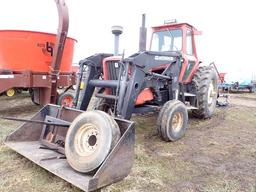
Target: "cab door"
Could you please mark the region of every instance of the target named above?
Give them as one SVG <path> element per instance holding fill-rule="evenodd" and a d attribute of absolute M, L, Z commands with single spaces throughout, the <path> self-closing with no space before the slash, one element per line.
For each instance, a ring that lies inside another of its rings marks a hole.
<path fill-rule="evenodd" d="M 186 29 L 184 32 L 183 37 L 184 41 L 183 42 L 183 49 L 182 53 L 184 61 L 183 62 L 181 72 L 179 79 L 179 82 L 186 83 L 187 83 L 191 82 L 193 75 L 197 68 L 199 64 L 196 52 L 195 46 L 193 33 L 191 29 Z"/>

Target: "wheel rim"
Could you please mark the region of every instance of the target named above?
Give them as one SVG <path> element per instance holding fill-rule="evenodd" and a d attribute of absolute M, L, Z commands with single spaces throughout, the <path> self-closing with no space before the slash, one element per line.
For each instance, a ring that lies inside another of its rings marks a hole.
<path fill-rule="evenodd" d="M 180 112 L 176 112 L 173 116 L 171 123 L 172 124 L 172 128 L 174 132 L 179 132 L 181 129 L 183 125 L 184 117 L 182 113 Z"/>
<path fill-rule="evenodd" d="M 95 152 L 97 150 L 99 142 L 99 133 L 98 128 L 94 125 L 89 123 L 84 125 L 83 125 L 77 132 L 75 135 L 75 143 L 74 147 L 76 152 L 79 156 L 88 156 Z"/>
<path fill-rule="evenodd" d="M 212 105 L 215 97 L 216 93 L 214 86 L 214 82 L 212 80 L 211 82 L 208 89 L 208 97 L 207 101 L 208 99 L 208 104 L 209 106 Z"/>
<path fill-rule="evenodd" d="M 72 107 L 73 105 L 73 97 L 71 96 L 66 96 L 62 99 L 61 104 L 61 106 Z"/>
<path fill-rule="evenodd" d="M 13 89 L 9 89 L 9 91 L 8 89 L 6 93 L 8 97 L 10 97 L 14 96 L 15 92 L 15 90 Z"/>

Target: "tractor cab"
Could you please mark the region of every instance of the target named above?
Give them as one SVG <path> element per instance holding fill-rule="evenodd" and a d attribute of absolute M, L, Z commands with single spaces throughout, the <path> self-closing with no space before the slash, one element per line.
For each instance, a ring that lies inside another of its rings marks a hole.
<path fill-rule="evenodd" d="M 152 27 L 152 32 L 153 30 L 150 47 L 150 51 L 165 52 L 180 52 L 184 60 L 179 78 L 179 81 L 185 83 L 191 82 L 192 77 L 199 64 L 196 49 L 194 35 L 200 35 L 201 32 L 189 24 L 183 23 L 170 22 L 166 24 L 161 26 Z"/>

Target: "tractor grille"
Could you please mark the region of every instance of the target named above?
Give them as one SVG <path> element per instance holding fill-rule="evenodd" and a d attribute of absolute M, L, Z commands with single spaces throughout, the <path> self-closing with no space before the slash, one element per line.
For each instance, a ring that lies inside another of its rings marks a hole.
<path fill-rule="evenodd" d="M 118 80 L 119 76 L 120 67 L 118 62 L 116 61 L 109 61 L 107 62 L 108 70 L 108 74 L 109 80 Z M 116 90 L 114 87 L 111 91 L 112 96 L 113 95 L 116 95 Z"/>
<path fill-rule="evenodd" d="M 108 72 L 109 80 L 118 80 L 119 74 L 119 69 L 120 71 L 119 67 L 119 63 L 115 61 L 108 61 L 107 64 L 108 68 Z"/>

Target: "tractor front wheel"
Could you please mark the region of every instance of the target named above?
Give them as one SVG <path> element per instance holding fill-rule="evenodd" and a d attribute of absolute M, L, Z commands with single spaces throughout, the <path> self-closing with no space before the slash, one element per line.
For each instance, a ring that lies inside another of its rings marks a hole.
<path fill-rule="evenodd" d="M 112 117 L 104 112 L 96 110 L 92 111 L 87 111 L 81 114 L 75 118 L 68 130 L 65 141 L 65 153 L 67 160 L 71 167 L 77 171 L 84 173 L 89 173 L 99 167 L 105 159 L 110 152 L 112 148 L 116 145 L 121 135 L 118 125 Z"/>
<path fill-rule="evenodd" d="M 159 135 L 161 136 L 163 140 L 168 141 L 175 141 L 183 137 L 184 136 L 188 126 L 188 113 L 185 104 L 180 101 L 176 100 L 173 100 L 166 102 L 162 108 L 159 114 L 157 122 L 157 127 Z"/>
<path fill-rule="evenodd" d="M 200 118 L 209 118 L 214 114 L 216 106 L 217 101 L 218 89 L 218 77 L 216 72 L 214 68 L 210 66 L 203 66 L 198 69 L 194 76 L 193 81 L 195 85 L 195 88 L 197 92 L 197 97 L 198 109 L 192 111 L 194 116 Z"/>

